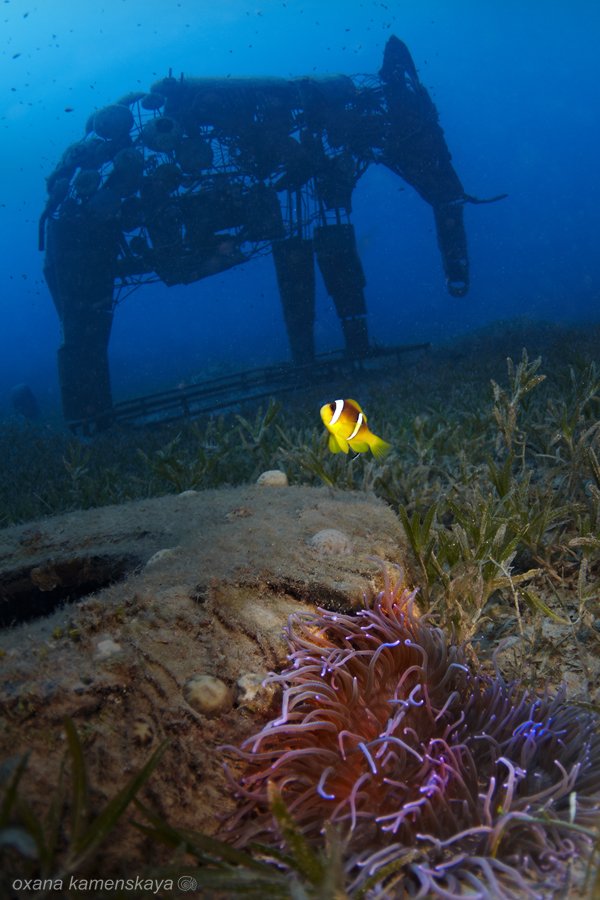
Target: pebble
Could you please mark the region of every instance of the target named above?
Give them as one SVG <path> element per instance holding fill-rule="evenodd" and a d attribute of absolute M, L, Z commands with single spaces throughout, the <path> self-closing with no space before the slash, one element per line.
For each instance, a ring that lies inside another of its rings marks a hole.
<path fill-rule="evenodd" d="M 193 709 L 207 716 L 216 716 L 231 710 L 233 699 L 230 689 L 220 678 L 207 674 L 198 674 L 189 679 L 184 686 L 183 691 L 185 699 Z"/>
<path fill-rule="evenodd" d="M 279 470 L 267 470 L 259 476 L 256 483 L 260 486 L 273 487 L 283 487 L 288 486 L 289 482 L 286 473 Z"/>
<path fill-rule="evenodd" d="M 328 528 L 319 531 L 310 538 L 309 545 L 318 552 L 324 555 L 350 555 L 354 552 L 352 542 L 346 534 L 336 529 Z"/>

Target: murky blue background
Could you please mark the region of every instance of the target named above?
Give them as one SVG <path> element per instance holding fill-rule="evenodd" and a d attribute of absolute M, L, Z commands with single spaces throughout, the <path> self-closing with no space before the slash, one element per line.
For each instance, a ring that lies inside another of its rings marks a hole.
<path fill-rule="evenodd" d="M 430 207 L 389 171 L 372 167 L 355 191 L 353 219 L 366 276 L 370 334 L 379 342 L 441 341 L 496 320 L 519 316 L 556 321 L 599 320 L 600 306 L 599 208 L 600 5 L 589 0 L 543 3 L 482 0 L 379 2 L 351 0 L 103 0 L 76 4 L 69 0 L 0 0 L 1 52 L 0 168 L 1 286 L 0 329 L 0 413 L 9 412 L 9 387 L 23 381 L 30 383 L 47 415 L 60 408 L 55 356 L 60 339 L 58 321 L 42 275 L 43 255 L 37 251 L 37 222 L 46 200 L 45 181 L 68 144 L 81 138 L 89 114 L 131 90 L 144 89 L 169 73 L 203 76 L 356 74 L 378 72 L 386 39 L 394 33 L 408 44 L 423 82 L 437 106 L 456 169 L 468 193 L 486 196 L 508 191 L 509 199 L 488 206 L 466 207 L 472 286 L 466 298 L 458 300 L 446 295 Z M 148 286 L 137 292 L 117 310 L 110 351 L 114 399 L 175 384 L 223 365 L 245 367 L 289 358 L 272 261 L 268 257 L 187 287 Z M 318 351 L 342 347 L 341 329 L 320 282 L 316 334 Z"/>

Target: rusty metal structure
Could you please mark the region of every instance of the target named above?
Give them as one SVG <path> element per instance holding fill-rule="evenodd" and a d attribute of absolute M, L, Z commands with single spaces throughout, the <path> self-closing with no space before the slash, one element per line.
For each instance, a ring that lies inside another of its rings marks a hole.
<path fill-rule="evenodd" d="M 112 402 L 107 350 L 116 306 L 130 290 L 154 280 L 169 285 L 192 283 L 241 264 L 262 253 L 272 253 L 293 363 L 305 366 L 314 357 L 315 259 L 341 322 L 348 356 L 359 357 L 369 354 L 364 277 L 351 220 L 353 189 L 371 164 L 383 164 L 414 188 L 432 208 L 448 291 L 457 298 L 467 293 L 469 278 L 462 206 L 475 198 L 467 196 L 454 169 L 434 104 L 420 81 L 408 48 L 393 36 L 386 45 L 382 69 L 374 76 L 307 78 L 164 78 L 147 91 L 129 94 L 90 115 L 84 138 L 68 147 L 47 182 L 48 200 L 40 220 L 39 243 L 45 254 L 45 275 L 63 330 L 58 362 L 63 409 L 67 421 L 110 415 Z M 211 312 L 213 328 L 219 311 Z"/>

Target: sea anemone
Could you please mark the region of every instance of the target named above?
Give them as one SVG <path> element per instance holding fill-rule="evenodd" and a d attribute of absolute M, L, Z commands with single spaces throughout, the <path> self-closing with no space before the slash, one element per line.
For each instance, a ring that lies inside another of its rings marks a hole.
<path fill-rule="evenodd" d="M 572 860 L 589 857 L 592 852 L 600 791 L 600 741 L 597 717 L 565 702 L 564 695 L 538 697 L 500 677 L 472 673 L 463 647 L 456 645 L 414 610 L 415 593 L 390 582 L 368 607 L 349 615 L 326 611 L 292 617 L 287 628 L 291 667 L 269 679 L 283 686 L 281 714 L 236 751 L 248 764 L 236 788 L 241 803 L 228 831 L 239 847 L 258 841 L 281 847 L 282 838 L 268 800 L 275 788 L 300 830 L 315 847 L 322 844 L 326 824 L 332 823 L 344 841 L 348 892 L 371 897 L 453 897 L 489 898 L 546 897 L 565 884 Z"/>

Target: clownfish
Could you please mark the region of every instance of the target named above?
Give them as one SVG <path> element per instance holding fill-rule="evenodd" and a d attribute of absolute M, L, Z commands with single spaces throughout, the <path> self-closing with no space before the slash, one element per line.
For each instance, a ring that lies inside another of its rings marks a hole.
<path fill-rule="evenodd" d="M 320 416 L 329 434 L 329 440 L 328 445 L 331 452 L 336 453 L 341 451 L 347 454 L 350 449 L 359 453 L 366 452 L 370 449 L 374 456 L 379 459 L 383 458 L 390 449 L 390 445 L 370 431 L 367 425 L 367 418 L 360 406 L 355 400 L 349 399 L 344 400 L 339 399 L 321 407 Z"/>

